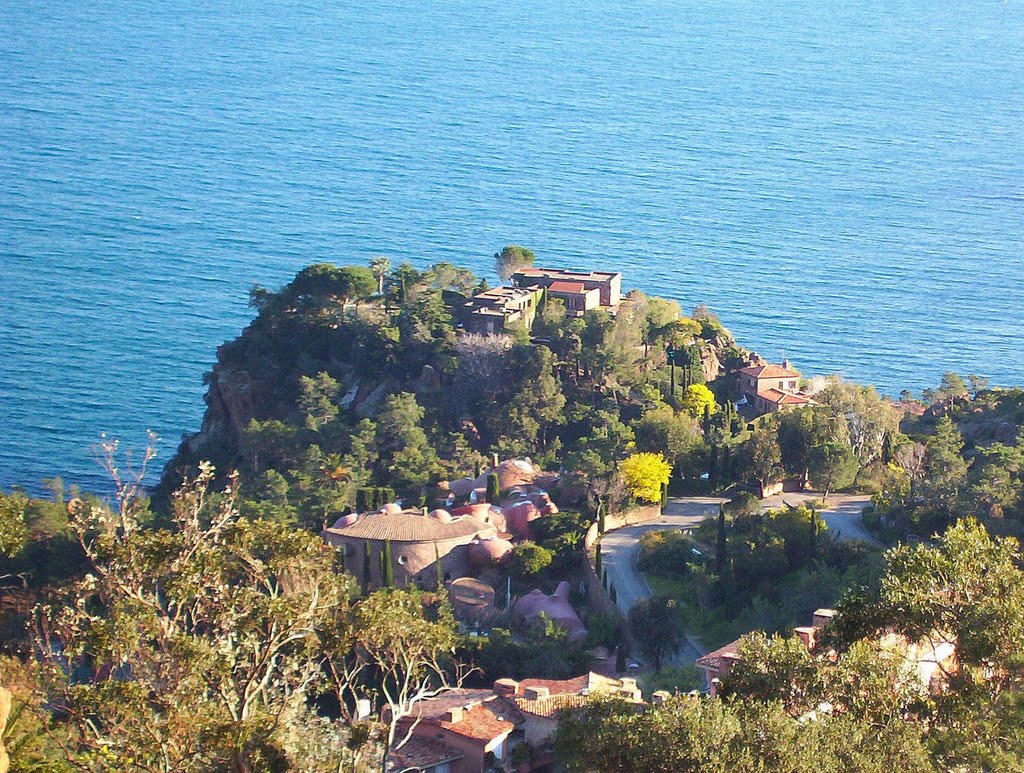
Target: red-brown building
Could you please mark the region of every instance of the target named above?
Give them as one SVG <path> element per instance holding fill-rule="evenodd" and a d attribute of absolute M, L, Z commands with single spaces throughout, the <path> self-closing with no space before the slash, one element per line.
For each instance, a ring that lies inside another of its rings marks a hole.
<path fill-rule="evenodd" d="M 401 719 L 396 734 L 396 748 L 390 753 L 389 770 L 429 773 L 481 773 L 490 766 L 510 771 L 530 771 L 544 769 L 554 763 L 550 742 L 561 710 L 582 706 L 593 694 L 618 695 L 632 702 L 642 703 L 641 695 L 633 679 L 614 679 L 591 672 L 570 680 L 498 679 L 490 689 L 458 689 L 419 704 L 414 715 Z M 517 746 L 526 745 L 525 751 L 513 753 Z"/>
<path fill-rule="evenodd" d="M 745 398 L 756 415 L 779 412 L 788 408 L 800 407 L 817 404 L 813 399 L 799 390 L 800 374 L 790 369 L 787 360 L 780 365 L 769 364 L 746 367 L 739 370 L 738 386 L 740 395 Z"/>
<path fill-rule="evenodd" d="M 572 315 L 579 315 L 592 308 L 602 307 L 612 311 L 617 309 L 621 301 L 621 272 L 575 271 L 561 269 L 531 268 L 522 269 L 514 274 L 510 280 L 515 287 L 538 287 L 547 288 L 550 295 L 566 300 L 568 312 Z M 596 303 L 592 299 L 590 292 L 597 290 Z M 583 305 L 583 308 L 569 308 L 570 299 L 575 306 Z"/>

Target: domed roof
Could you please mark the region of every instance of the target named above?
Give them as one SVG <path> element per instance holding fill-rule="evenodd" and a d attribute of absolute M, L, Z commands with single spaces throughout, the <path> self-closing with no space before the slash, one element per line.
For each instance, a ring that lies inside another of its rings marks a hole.
<path fill-rule="evenodd" d="M 402 507 L 396 503 L 388 503 L 381 508 L 381 512 L 388 515 L 395 515 L 399 514 L 403 512 Z"/>
<path fill-rule="evenodd" d="M 355 524 L 359 516 L 357 513 L 352 513 L 341 517 L 336 520 L 332 528 L 345 528 Z"/>
<path fill-rule="evenodd" d="M 441 509 L 435 509 L 429 513 L 429 517 L 433 518 L 443 523 L 450 523 L 452 519 L 452 515 L 447 510 Z"/>
<path fill-rule="evenodd" d="M 482 567 L 498 562 L 512 551 L 513 547 L 512 542 L 496 537 L 475 540 L 469 544 L 469 555 L 471 563 L 475 566 Z"/>

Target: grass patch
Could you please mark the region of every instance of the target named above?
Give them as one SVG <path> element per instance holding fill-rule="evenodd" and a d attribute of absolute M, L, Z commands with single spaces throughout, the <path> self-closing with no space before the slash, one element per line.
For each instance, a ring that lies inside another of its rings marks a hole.
<path fill-rule="evenodd" d="M 741 634 L 735 621 L 725 619 L 718 608 L 711 610 L 702 617 L 697 603 L 684 581 L 676 577 L 650 573 L 643 574 L 654 595 L 664 595 L 677 599 L 682 609 L 687 633 L 696 638 L 710 651 L 734 640 Z"/>

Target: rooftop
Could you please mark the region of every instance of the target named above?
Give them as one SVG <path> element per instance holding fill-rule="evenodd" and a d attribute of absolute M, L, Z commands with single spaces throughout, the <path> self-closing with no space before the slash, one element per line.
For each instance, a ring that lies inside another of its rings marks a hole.
<path fill-rule="evenodd" d="M 488 741 L 509 733 L 525 719 L 512 704 L 502 698 L 492 697 L 463 711 L 460 719 L 454 723 L 441 719 L 439 723 L 442 728 L 462 736 L 483 741 Z"/>
<path fill-rule="evenodd" d="M 698 667 L 708 669 L 720 670 L 722 665 L 726 661 L 734 661 L 740 659 L 739 646 L 741 640 L 737 639 L 697 659 L 695 663 Z"/>
<path fill-rule="evenodd" d="M 765 364 L 767 365 L 751 366 L 740 369 L 740 373 L 757 379 L 764 378 L 798 378 L 799 374 L 787 368 L 772 364 Z"/>
<path fill-rule="evenodd" d="M 399 771 L 429 769 L 435 766 L 460 759 L 464 756 L 462 752 L 445 746 L 442 742 L 413 735 L 397 750 L 393 749 L 389 755 L 388 766 L 388 771 Z"/>
<path fill-rule="evenodd" d="M 401 542 L 421 542 L 440 541 L 471 536 L 483 531 L 494 531 L 493 527 L 467 515 L 459 516 L 446 523 L 435 518 L 424 515 L 421 511 L 414 510 L 397 513 L 389 513 L 379 512 L 362 514 L 352 525 L 337 528 L 333 527 L 324 530 L 324 536 L 335 535 L 359 539 Z"/>
<path fill-rule="evenodd" d="M 585 290 L 583 282 L 576 282 L 561 280 L 553 282 L 547 288 L 549 292 L 571 294 L 583 294 Z"/>
<path fill-rule="evenodd" d="M 521 269 L 515 274 L 525 277 L 545 277 L 549 278 L 558 277 L 571 280 L 607 281 L 621 275 L 619 272 L 585 271 L 579 271 L 564 269 L 530 267 Z"/>
<path fill-rule="evenodd" d="M 759 393 L 758 396 L 771 402 L 780 405 L 812 405 L 816 402 L 811 398 L 805 395 L 787 392 L 772 388 Z"/>

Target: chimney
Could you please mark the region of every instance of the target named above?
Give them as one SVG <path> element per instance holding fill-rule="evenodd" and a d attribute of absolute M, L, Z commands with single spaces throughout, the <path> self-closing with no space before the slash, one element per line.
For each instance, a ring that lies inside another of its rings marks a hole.
<path fill-rule="evenodd" d="M 789 370 L 790 368 L 790 362 L 787 358 L 783 358 L 781 364 L 782 368 Z"/>
<path fill-rule="evenodd" d="M 496 680 L 493 684 L 493 690 L 495 694 L 501 697 L 513 697 L 518 693 L 519 685 L 517 681 L 509 678 L 503 678 Z"/>
<path fill-rule="evenodd" d="M 499 458 L 496 452 L 492 454 L 491 460 L 492 464 L 492 469 L 496 469 L 499 464 Z"/>
<path fill-rule="evenodd" d="M 670 693 L 664 690 L 655 691 L 652 695 L 652 701 L 655 706 L 660 706 L 664 704 L 670 697 Z"/>
<path fill-rule="evenodd" d="M 550 692 L 547 687 L 539 686 L 532 687 L 528 687 L 524 688 L 524 697 L 528 700 L 540 700 L 549 697 Z"/>
<path fill-rule="evenodd" d="M 453 707 L 446 711 L 442 718 L 443 721 L 454 724 L 462 721 L 464 709 L 460 706 Z"/>
<path fill-rule="evenodd" d="M 823 608 L 815 611 L 812 618 L 812 626 L 817 629 L 822 628 L 830 623 L 835 615 L 835 610 L 831 609 Z"/>
<path fill-rule="evenodd" d="M 806 648 L 811 649 L 814 647 L 816 630 L 814 627 L 802 626 L 794 629 L 794 631 Z"/>

